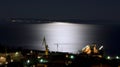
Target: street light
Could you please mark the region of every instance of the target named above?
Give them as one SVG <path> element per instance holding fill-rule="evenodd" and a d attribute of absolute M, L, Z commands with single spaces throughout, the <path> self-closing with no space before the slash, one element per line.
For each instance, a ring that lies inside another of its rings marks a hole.
<path fill-rule="evenodd" d="M 119 56 L 116 56 L 116 59 L 120 59 Z"/>
<path fill-rule="evenodd" d="M 43 62 L 43 59 L 40 59 L 40 62 Z"/>
<path fill-rule="evenodd" d="M 27 60 L 28 65 L 30 62 L 30 60 Z"/>
<path fill-rule="evenodd" d="M 45 59 L 40 59 L 39 61 L 40 63 L 44 63 L 49 62 Z"/>
<path fill-rule="evenodd" d="M 72 59 L 74 59 L 74 56 L 72 55 L 69 57 Z"/>
<path fill-rule="evenodd" d="M 110 60 L 112 58 L 109 56 L 107 56 L 107 59 Z"/>

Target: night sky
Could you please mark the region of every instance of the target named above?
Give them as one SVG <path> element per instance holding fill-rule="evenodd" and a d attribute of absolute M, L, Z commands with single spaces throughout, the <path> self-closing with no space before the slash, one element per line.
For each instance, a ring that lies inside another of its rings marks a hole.
<path fill-rule="evenodd" d="M 93 20 L 97 19 L 114 20 L 119 20 L 120 14 L 120 8 L 119 10 L 120 5 L 120 1 L 118 0 L 58 0 L 60 1 L 56 0 L 18 0 L 20 1 L 16 0 L 1 0 L 0 3 L 0 18 L 16 17 L 21 18 L 45 18 L 60 19 L 60 18 L 64 19 L 69 18 L 67 19 L 71 18 L 84 19 L 84 20 L 89 19 L 89 20 L 93 19 Z"/>
<path fill-rule="evenodd" d="M 58 0 L 18 0 L 20 1 L 12 0 L 1 0 L 0 3 L 0 19 L 15 18 L 35 18 L 40 19 L 38 18 L 51 19 L 72 19 L 91 20 L 104 20 L 113 21 L 111 22 L 107 22 L 106 24 L 106 21 L 100 22 L 92 22 L 92 24 L 87 24 L 90 22 L 78 22 L 77 24 L 63 22 L 65 24 L 57 24 L 53 22 L 48 24 L 6 24 L 1 24 L 0 27 L 0 41 L 3 45 L 4 44 L 11 46 L 21 46 L 23 47 L 36 49 L 40 50 L 44 50 L 44 48 L 41 44 L 41 42 L 44 36 L 46 37 L 47 41 L 47 43 L 51 46 L 49 47 L 51 51 L 57 51 L 56 44 L 57 43 L 59 44 L 59 48 L 58 51 L 67 52 L 76 52 L 80 49 L 84 47 L 85 45 L 93 43 L 97 43 L 100 47 L 100 45 L 104 45 L 104 48 L 107 54 L 112 55 L 116 55 L 120 54 L 119 50 L 120 46 L 120 22 L 119 24 L 120 18 L 120 8 L 119 10 L 120 5 L 120 1 L 118 0 Z M 4 23 L 5 22 L 0 22 L 0 23 Z"/>

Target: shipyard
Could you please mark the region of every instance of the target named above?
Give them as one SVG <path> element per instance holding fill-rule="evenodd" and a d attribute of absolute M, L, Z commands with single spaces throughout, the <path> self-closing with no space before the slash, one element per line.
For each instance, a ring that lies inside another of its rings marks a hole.
<path fill-rule="evenodd" d="M 50 51 L 49 48 L 49 43 L 47 43 L 46 36 L 45 36 L 43 37 L 41 43 L 43 47 L 44 45 L 44 50 L 27 49 L 21 47 L 15 48 L 12 47 L 12 48 L 1 44 L 0 47 L 1 51 L 0 49 L 0 67 L 13 67 L 11 66 L 20 67 L 81 67 L 79 66 L 86 67 L 119 67 L 120 65 L 120 57 L 118 56 L 111 56 L 105 55 L 105 48 L 102 44 L 98 47 L 99 46 L 95 43 L 93 43 L 86 45 L 76 53 L 66 52 L 60 52 L 59 50 L 59 46 L 58 46 L 59 44 L 53 46 L 57 46 L 56 51 Z M 17 19 L 13 19 L 8 22 L 15 22 L 11 24 L 14 24 L 16 22 L 22 22 L 20 21 L 26 22 L 26 20 L 20 20 L 22 19 L 16 20 Z M 34 22 L 36 21 L 31 21 Z M 44 22 L 46 22 L 45 20 Z M 27 23 L 28 25 L 28 22 Z"/>
<path fill-rule="evenodd" d="M 120 8 L 120 0 L 0 0 L 0 67 L 120 67 Z"/>
<path fill-rule="evenodd" d="M 103 49 L 102 51 L 103 46 L 102 46 L 98 49 L 97 49 L 95 44 L 93 45 L 88 45 L 82 49 L 80 53 L 78 54 L 67 53 L 59 52 L 50 52 L 48 49 L 47 44 L 44 44 L 46 48 L 46 50 L 44 51 L 33 50 L 23 49 L 9 49 L 3 50 L 2 54 L 1 52 L 0 55 L 0 67 L 9 67 L 13 66 L 18 67 L 57 67 L 55 66 L 60 67 L 75 67 L 73 66 L 78 67 L 80 66 L 85 67 L 119 67 L 120 63 L 120 59 L 119 56 L 113 57 L 108 56 L 104 56 Z M 7 52 L 4 52 L 5 50 Z"/>

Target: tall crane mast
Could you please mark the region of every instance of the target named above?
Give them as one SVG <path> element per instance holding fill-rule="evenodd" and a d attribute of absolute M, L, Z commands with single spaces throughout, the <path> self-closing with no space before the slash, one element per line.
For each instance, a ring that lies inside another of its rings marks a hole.
<path fill-rule="evenodd" d="M 46 42 L 45 36 L 42 43 L 42 45 L 46 46 L 45 47 L 45 55 L 47 56 L 49 51 L 48 46 Z"/>

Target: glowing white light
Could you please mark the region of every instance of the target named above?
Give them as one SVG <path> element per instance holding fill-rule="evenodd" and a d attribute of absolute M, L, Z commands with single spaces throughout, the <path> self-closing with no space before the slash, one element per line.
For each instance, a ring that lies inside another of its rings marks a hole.
<path fill-rule="evenodd" d="M 102 46 L 98 49 L 100 50 L 104 47 Z"/>
<path fill-rule="evenodd" d="M 43 62 L 43 59 L 41 59 L 40 62 Z"/>
<path fill-rule="evenodd" d="M 27 60 L 27 63 L 30 63 L 30 60 Z"/>
<path fill-rule="evenodd" d="M 38 59 L 42 57 L 40 56 L 37 57 Z"/>
<path fill-rule="evenodd" d="M 72 59 L 74 59 L 74 56 L 72 55 L 69 57 Z"/>
<path fill-rule="evenodd" d="M 42 45 L 40 41 L 41 40 L 44 38 L 41 38 L 45 36 L 47 43 L 49 47 L 49 50 L 53 51 L 68 52 L 73 52 L 71 53 L 75 52 L 73 53 L 77 52 L 77 51 L 82 49 L 84 45 L 88 44 L 88 42 L 89 40 L 93 39 L 93 37 L 95 36 L 91 35 L 93 31 L 94 30 L 96 29 L 94 25 L 78 24 L 69 23 L 65 22 L 52 22 L 54 23 L 43 24 L 37 25 L 33 25 L 35 32 L 35 33 L 37 37 L 36 39 L 37 39 L 36 41 L 38 40 L 39 42 L 35 42 L 35 44 L 37 44 L 39 46 Z M 45 50 L 44 47 L 45 46 L 42 46 L 42 50 Z M 56 47 L 55 45 L 57 42 L 58 46 Z M 38 47 L 37 47 L 37 49 L 41 49 Z M 88 38 L 92 38 L 90 39 Z M 89 35 L 86 35 L 87 34 Z M 75 45 L 77 46 L 74 46 Z"/>
<path fill-rule="evenodd" d="M 32 49 L 30 52 L 31 53 L 33 53 Z"/>
<path fill-rule="evenodd" d="M 5 64 L 8 64 L 8 62 L 5 62 Z"/>
<path fill-rule="evenodd" d="M 119 56 L 116 56 L 116 59 L 120 59 Z"/>
<path fill-rule="evenodd" d="M 14 53 L 17 54 L 19 54 L 19 52 Z"/>
<path fill-rule="evenodd" d="M 66 58 L 68 58 L 68 55 L 66 55 Z"/>
<path fill-rule="evenodd" d="M 16 51 L 15 56 L 18 56 L 19 54 L 19 52 L 17 52 Z"/>
<path fill-rule="evenodd" d="M 108 55 L 107 59 L 111 59 L 110 55 L 109 57 Z"/>
<path fill-rule="evenodd" d="M 72 23 L 64 22 L 53 22 L 53 24 L 58 25 L 70 25 Z"/>
<path fill-rule="evenodd" d="M 13 59 L 11 59 L 11 62 L 13 62 Z"/>

